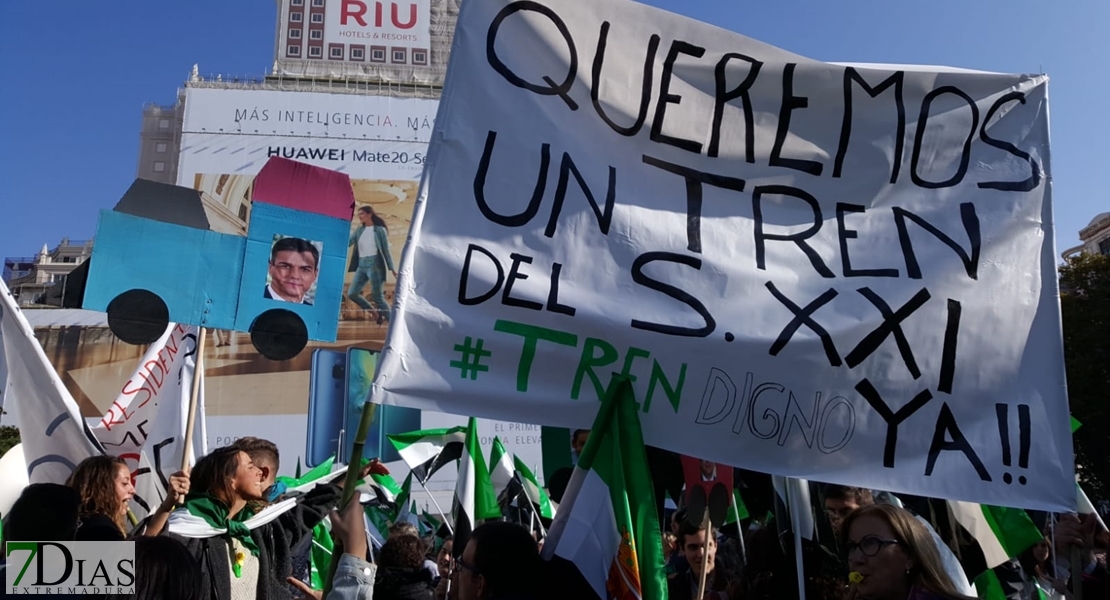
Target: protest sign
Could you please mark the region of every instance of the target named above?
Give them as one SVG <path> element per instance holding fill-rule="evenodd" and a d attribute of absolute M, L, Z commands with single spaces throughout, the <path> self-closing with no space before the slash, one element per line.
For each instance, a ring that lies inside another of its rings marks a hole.
<path fill-rule="evenodd" d="M 463 5 L 398 290 L 397 310 L 376 381 L 376 402 L 571 427 L 587 427 L 613 372 L 633 376 L 646 442 L 692 456 L 777 474 L 984 503 L 1066 511 L 1075 504 L 1052 230 L 1046 77 L 889 65 L 836 65 L 810 60 L 750 39 L 632 2 L 474 0 Z"/>
<path fill-rule="evenodd" d="M 155 510 L 167 495 L 170 476 L 181 468 L 185 451 L 185 431 L 197 357 L 198 328 L 171 323 L 162 336 L 148 348 L 131 377 L 125 382 L 115 400 L 92 430 L 108 454 L 125 460 L 131 470 L 136 492 L 132 500 L 132 511 L 140 518 Z M 197 416 L 189 463 L 207 452 L 206 448 L 203 375 L 200 380 Z"/>

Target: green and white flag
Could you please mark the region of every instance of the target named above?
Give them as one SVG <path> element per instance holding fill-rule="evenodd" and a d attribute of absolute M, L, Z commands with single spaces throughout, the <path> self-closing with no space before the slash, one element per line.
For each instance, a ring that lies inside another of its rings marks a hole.
<path fill-rule="evenodd" d="M 482 521 L 501 517 L 501 512 L 491 483 L 488 469 L 480 447 L 476 419 L 471 417 L 465 430 L 465 450 L 460 458 L 457 484 L 455 494 L 455 507 L 454 552 L 456 556 L 461 555 L 471 532 Z"/>
<path fill-rule="evenodd" d="M 1024 551 L 1041 540 L 1043 535 L 1023 509 L 983 505 L 959 501 L 947 501 L 954 517 L 977 541 L 982 549 L 988 570 L 992 569 L 1019 555 Z"/>
<path fill-rule="evenodd" d="M 599 598 L 623 600 L 662 600 L 667 594 L 661 535 L 655 506 L 653 486 L 631 384 L 627 378 L 615 378 L 594 422 L 588 441 L 576 466 L 567 490 L 543 547 L 543 559 L 548 560 L 564 559 L 573 563 L 593 588 Z"/>
<path fill-rule="evenodd" d="M 549 519 L 554 518 L 555 512 L 547 492 L 539 485 L 537 480 L 532 472 L 519 457 L 513 454 L 513 461 L 515 469 L 515 474 L 519 481 L 523 489 L 523 493 L 531 503 L 537 506 L 539 510 L 539 516 Z"/>
<path fill-rule="evenodd" d="M 397 483 L 393 477 L 387 474 L 371 474 L 369 480 L 365 482 L 365 486 L 372 492 L 379 501 L 389 503 L 396 502 L 398 497 L 403 491 L 402 486 Z"/>
<path fill-rule="evenodd" d="M 387 434 L 387 438 L 393 445 L 420 483 L 426 483 L 433 474 L 445 465 L 460 458 L 462 454 L 467 430 L 464 426 L 455 428 L 421 430 L 398 434 Z"/>
<path fill-rule="evenodd" d="M 489 464 L 490 474 L 490 478 L 494 491 L 495 495 L 499 497 L 509 485 L 513 478 L 513 463 L 503 444 L 499 438 L 495 436 L 492 445 L 491 454 Z"/>
<path fill-rule="evenodd" d="M 733 492 L 733 502 L 729 509 L 724 523 L 729 524 L 748 518 L 750 514 L 743 500 L 739 489 L 734 487 Z"/>

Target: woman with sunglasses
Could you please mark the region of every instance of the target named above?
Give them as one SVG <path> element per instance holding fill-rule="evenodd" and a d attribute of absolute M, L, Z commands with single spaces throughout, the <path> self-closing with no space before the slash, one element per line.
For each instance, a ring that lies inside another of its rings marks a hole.
<path fill-rule="evenodd" d="M 940 555 L 928 530 L 908 511 L 888 504 L 877 504 L 860 508 L 847 515 L 843 524 L 852 586 L 849 598 L 860 600 L 975 600 L 960 593 L 944 569 Z"/>

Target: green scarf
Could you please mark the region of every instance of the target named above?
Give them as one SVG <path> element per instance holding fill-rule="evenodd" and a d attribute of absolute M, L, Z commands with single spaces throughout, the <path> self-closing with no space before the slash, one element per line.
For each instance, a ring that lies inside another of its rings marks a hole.
<path fill-rule="evenodd" d="M 244 521 L 255 515 L 255 511 L 248 506 L 229 519 L 229 507 L 220 500 L 209 493 L 189 493 L 185 499 L 184 506 L 190 514 L 202 519 L 212 527 L 227 530 L 229 536 L 237 540 L 255 556 L 259 556 L 259 549 Z"/>

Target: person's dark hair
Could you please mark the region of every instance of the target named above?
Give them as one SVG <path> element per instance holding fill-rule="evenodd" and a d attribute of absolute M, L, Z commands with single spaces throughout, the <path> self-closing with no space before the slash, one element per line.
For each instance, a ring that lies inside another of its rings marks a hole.
<path fill-rule="evenodd" d="M 388 227 L 383 219 L 376 213 L 371 206 L 366 205 L 359 208 L 359 213 L 369 214 L 373 225 L 381 227 L 388 230 Z"/>
<path fill-rule="evenodd" d="M 824 497 L 827 499 L 832 499 L 848 501 L 852 501 L 861 507 L 875 504 L 872 491 L 869 489 L 831 484 L 827 484 L 824 489 Z"/>
<path fill-rule="evenodd" d="M 403 534 L 389 538 L 381 548 L 378 561 L 381 567 L 386 568 L 415 569 L 422 567 L 425 559 L 425 548 L 423 543 L 417 536 Z"/>
<path fill-rule="evenodd" d="M 264 460 L 270 461 L 274 466 L 275 470 L 280 469 L 280 455 L 277 446 L 272 442 L 268 440 L 251 436 L 239 438 L 231 445 L 236 447 L 250 455 L 255 464 Z"/>
<path fill-rule="evenodd" d="M 98 455 L 83 459 L 67 480 L 67 485 L 77 491 L 81 498 L 80 517 L 99 515 L 109 518 L 122 534 L 126 534 L 125 520 L 119 509 L 120 503 L 116 491 L 115 482 L 121 468 L 131 472 L 122 458 Z"/>
<path fill-rule="evenodd" d="M 472 542 L 475 546 L 474 559 L 474 568 L 483 576 L 490 587 L 493 596 L 515 593 L 531 589 L 535 584 L 539 573 L 540 563 L 537 543 L 528 530 L 515 523 L 498 521 L 480 525 L 471 533 L 468 544 Z"/>
<path fill-rule="evenodd" d="M 50 483 L 36 483 L 25 487 L 4 518 L 3 539 L 7 541 L 72 541 L 75 537 L 78 524 L 81 495 L 71 487 Z"/>
<path fill-rule="evenodd" d="M 1034 576 L 1046 578 L 1052 578 L 1052 574 L 1048 572 L 1046 567 L 1055 563 L 1055 554 L 1051 545 L 1046 538 L 1042 540 L 1025 550 L 1019 555 L 1018 560 L 1025 574 L 1030 577 Z M 1048 556 L 1044 563 L 1039 563 L 1034 556 L 1034 548 L 1041 544 L 1046 544 L 1048 547 Z"/>
<path fill-rule="evenodd" d="M 410 535 L 415 537 L 419 536 L 418 530 L 416 526 L 410 522 L 406 521 L 399 521 L 390 525 L 388 532 L 389 536 Z"/>
<path fill-rule="evenodd" d="M 706 529 L 699 524 L 693 524 L 684 518 L 680 523 L 678 532 L 676 535 L 676 540 L 680 550 L 684 549 L 686 544 L 685 539 L 686 536 L 696 535 L 700 532 Z M 715 539 L 716 535 L 715 530 L 710 529 L 710 539 Z"/>
<path fill-rule="evenodd" d="M 314 268 L 318 268 L 319 264 L 319 251 L 315 245 L 304 239 L 292 237 L 287 237 L 279 240 L 272 246 L 270 262 L 273 263 L 276 259 L 277 253 L 285 251 L 292 251 L 298 254 L 308 252 L 313 256 Z"/>
<path fill-rule="evenodd" d="M 576 441 L 580 434 L 589 434 L 591 430 L 587 429 L 575 429 L 571 437 L 572 442 Z"/>
<path fill-rule="evenodd" d="M 240 452 L 245 452 L 236 446 L 226 446 L 214 450 L 197 461 L 190 473 L 190 493 L 208 493 L 225 503 L 229 507 L 234 503 L 235 495 L 232 482 L 239 466 Z"/>
<path fill-rule="evenodd" d="M 107 600 L 123 600 L 124 598 L 138 600 L 198 600 L 202 599 L 201 572 L 199 563 L 182 543 L 168 536 L 145 536 L 135 539 L 135 595 L 106 595 Z"/>

